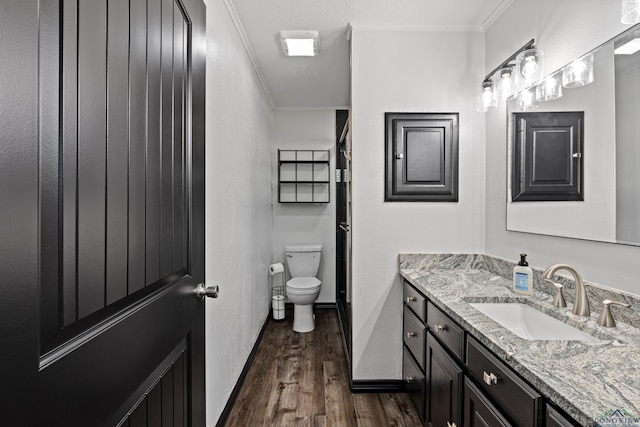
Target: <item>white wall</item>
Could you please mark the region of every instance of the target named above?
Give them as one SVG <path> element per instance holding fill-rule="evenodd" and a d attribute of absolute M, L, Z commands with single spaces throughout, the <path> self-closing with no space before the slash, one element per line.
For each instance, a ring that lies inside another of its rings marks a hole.
<path fill-rule="evenodd" d="M 220 298 L 206 300 L 206 377 L 207 426 L 215 425 L 236 383 L 268 313 L 270 300 L 267 269 L 271 259 L 271 155 L 274 121 L 273 112 L 264 94 L 236 29 L 222 0 L 207 0 L 206 156 L 206 283 L 220 285 Z"/>
<path fill-rule="evenodd" d="M 484 115 L 475 111 L 476 86 L 483 80 L 484 46 L 482 32 L 381 31 L 356 27 L 352 34 L 353 194 L 353 376 L 355 380 L 378 379 L 397 379 L 401 377 L 402 343 L 402 290 L 397 267 L 397 255 L 401 252 L 483 252 L 485 149 Z M 384 112 L 459 112 L 460 127 L 459 164 L 459 203 L 438 202 L 384 203 Z"/>
<path fill-rule="evenodd" d="M 585 279 L 634 293 L 640 293 L 640 284 L 637 279 L 636 265 L 640 255 L 640 248 L 613 244 L 506 231 L 506 187 L 507 144 L 506 109 L 502 106 L 486 115 L 486 229 L 485 244 L 487 253 L 514 260 L 521 251 L 528 253 L 529 264 L 543 268 L 553 263 L 564 262 L 574 265 Z M 555 70 L 613 37 L 628 27 L 620 23 L 620 3 L 609 0 L 541 0 L 535 1 L 515 0 L 505 12 L 485 33 L 486 55 L 486 69 L 491 70 L 531 38 L 535 38 L 537 46 L 545 51 L 545 69 Z"/>
<path fill-rule="evenodd" d="M 336 237 L 335 232 L 336 211 L 335 179 L 334 181 L 336 136 L 335 125 L 335 110 L 312 110 L 286 111 L 275 111 L 275 136 L 272 143 L 272 192 L 273 214 L 273 238 L 272 261 L 285 263 L 284 249 L 287 244 L 322 244 L 323 249 L 318 277 L 322 282 L 321 289 L 317 302 L 335 302 L 335 277 L 336 273 L 335 258 Z M 277 161 L 278 149 L 330 150 L 330 204 L 295 204 L 278 203 L 278 165 Z M 281 280 L 279 275 L 274 280 Z"/>

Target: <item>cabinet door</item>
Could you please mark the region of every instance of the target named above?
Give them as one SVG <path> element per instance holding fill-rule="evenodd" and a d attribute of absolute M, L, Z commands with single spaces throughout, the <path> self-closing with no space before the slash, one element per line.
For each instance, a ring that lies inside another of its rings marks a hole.
<path fill-rule="evenodd" d="M 429 426 L 437 427 L 444 426 L 461 426 L 462 412 L 462 391 L 463 373 L 462 369 L 429 332 L 427 338 L 427 369 L 426 373 L 427 381 L 427 391 L 426 395 L 427 403 L 427 421 Z"/>
<path fill-rule="evenodd" d="M 431 201 L 458 202 L 458 113 L 385 113 L 386 138 L 385 201 L 389 202 L 400 201 Z"/>
<path fill-rule="evenodd" d="M 511 425 L 485 397 L 479 389 L 466 377 L 464 383 L 464 427 L 510 427 Z"/>
<path fill-rule="evenodd" d="M 513 145 L 512 174 L 512 202 L 529 201 L 584 201 L 583 180 L 583 134 L 584 112 L 549 112 L 537 113 L 514 113 L 515 127 Z"/>

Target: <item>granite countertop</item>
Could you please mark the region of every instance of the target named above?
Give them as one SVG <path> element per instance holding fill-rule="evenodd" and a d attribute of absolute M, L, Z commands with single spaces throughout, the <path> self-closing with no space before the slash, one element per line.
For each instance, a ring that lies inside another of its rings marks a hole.
<path fill-rule="evenodd" d="M 617 328 L 606 328 L 596 324 L 599 312 L 592 308 L 591 318 L 571 314 L 572 299 L 567 298 L 568 308 L 552 307 L 550 295 L 537 289 L 531 297 L 513 293 L 510 276 L 513 263 L 485 255 L 401 254 L 399 258 L 400 275 L 423 292 L 430 300 L 509 365 L 546 397 L 584 426 L 602 426 L 604 414 L 615 409 L 625 410 L 634 417 L 640 417 L 640 340 L 640 330 L 617 319 Z M 596 337 L 597 341 L 534 341 L 521 338 L 469 305 L 476 302 L 518 302 L 532 306 Z M 639 309 L 636 299 L 631 311 Z M 633 298 L 626 294 L 623 299 L 627 301 Z"/>

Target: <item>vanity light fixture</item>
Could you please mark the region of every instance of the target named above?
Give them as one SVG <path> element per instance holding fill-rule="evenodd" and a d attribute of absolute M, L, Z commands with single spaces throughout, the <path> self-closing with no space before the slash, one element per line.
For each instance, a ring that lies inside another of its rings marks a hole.
<path fill-rule="evenodd" d="M 535 49 L 533 38 L 521 48 L 515 52 L 492 71 L 486 75 L 478 90 L 477 105 L 477 110 L 483 112 L 491 111 L 496 108 L 498 99 L 505 100 L 514 96 L 518 82 L 516 77 L 517 63 L 516 59 L 519 54 L 528 50 Z"/>
<path fill-rule="evenodd" d="M 496 109 L 497 105 L 497 97 L 494 81 L 490 79 L 482 82 L 478 92 L 477 105 L 477 111 L 484 112 L 490 111 Z"/>
<path fill-rule="evenodd" d="M 584 86 L 594 81 L 593 60 L 594 62 L 593 54 L 590 53 L 574 61 L 562 69 L 562 85 L 566 88 L 572 88 Z"/>
<path fill-rule="evenodd" d="M 640 22 L 640 0 L 622 0 L 622 7 L 621 22 L 624 24 L 635 24 Z"/>
<path fill-rule="evenodd" d="M 281 42 L 285 55 L 290 56 L 314 56 L 318 54 L 319 48 L 319 31 L 298 31 L 292 30 L 290 31 L 281 31 Z"/>

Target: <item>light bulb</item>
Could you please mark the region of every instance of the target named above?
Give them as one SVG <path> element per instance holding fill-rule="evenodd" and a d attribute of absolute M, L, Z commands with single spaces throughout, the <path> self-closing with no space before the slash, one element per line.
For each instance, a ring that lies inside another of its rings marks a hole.
<path fill-rule="evenodd" d="M 624 24 L 635 24 L 640 22 L 640 0 L 622 0 L 622 7 L 621 22 Z"/>
<path fill-rule="evenodd" d="M 556 73 L 546 77 L 541 84 L 537 86 L 536 91 L 536 99 L 539 101 L 549 101 L 557 99 L 563 96 L 563 87 L 561 83 L 560 73 Z"/>
<path fill-rule="evenodd" d="M 571 88 L 584 86 L 594 81 L 593 64 L 593 54 L 589 54 L 574 61 L 563 69 L 562 74 L 562 83 L 565 88 Z"/>
<path fill-rule="evenodd" d="M 519 78 L 521 78 L 524 84 L 527 85 L 535 82 L 539 80 L 542 74 L 542 51 L 535 48 L 531 48 L 522 52 L 518 55 L 516 60 Z"/>
<path fill-rule="evenodd" d="M 513 73 L 513 66 L 503 68 L 498 71 L 497 76 L 498 95 L 501 100 L 505 100 L 509 98 L 514 95 L 515 89 L 515 81 Z"/>
<path fill-rule="evenodd" d="M 519 95 L 518 98 L 518 104 L 521 110 L 524 111 L 533 109 L 538 108 L 538 101 L 535 96 L 536 88 L 534 87 L 523 90 Z"/>
<path fill-rule="evenodd" d="M 497 106 L 497 100 L 495 95 L 494 84 L 492 80 L 485 80 L 481 85 L 479 89 L 477 110 L 483 112 L 489 111 L 495 109 Z"/>

